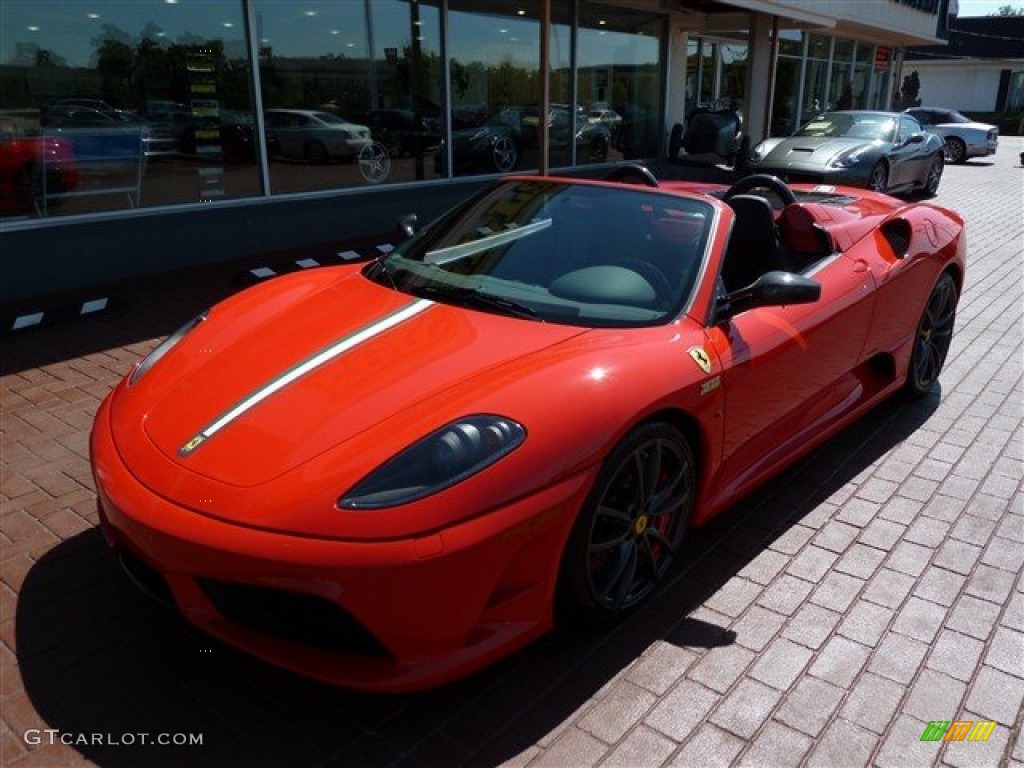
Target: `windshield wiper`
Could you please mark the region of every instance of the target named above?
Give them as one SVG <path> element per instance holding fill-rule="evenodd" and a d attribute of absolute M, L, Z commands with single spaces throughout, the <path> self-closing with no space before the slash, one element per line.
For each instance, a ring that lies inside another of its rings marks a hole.
<path fill-rule="evenodd" d="M 423 295 L 429 298 L 447 299 L 466 307 L 474 307 L 487 310 L 496 310 L 502 313 L 525 318 L 537 319 L 538 313 L 532 307 L 508 297 L 482 292 L 478 290 L 466 288 L 428 285 L 429 286 L 418 286 L 415 291 L 419 295 Z"/>
<path fill-rule="evenodd" d="M 398 286 L 390 269 L 386 262 L 388 254 L 382 254 L 375 259 L 374 264 L 377 275 L 383 275 L 387 280 L 393 289 L 398 290 Z"/>

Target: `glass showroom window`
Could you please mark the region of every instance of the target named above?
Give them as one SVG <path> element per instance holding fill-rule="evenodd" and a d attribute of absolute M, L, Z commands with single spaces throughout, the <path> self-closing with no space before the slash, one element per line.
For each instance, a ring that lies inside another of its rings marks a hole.
<path fill-rule="evenodd" d="M 253 4 L 255 31 L 259 48 L 260 81 L 266 131 L 272 193 L 290 193 L 436 178 L 433 158 L 440 140 L 441 71 L 439 10 L 417 2 L 339 2 L 335 0 L 301 3 L 257 0 Z"/>
<path fill-rule="evenodd" d="M 807 54 L 802 103 L 802 114 L 801 123 L 804 123 L 828 107 L 828 73 L 832 38 L 815 34 L 810 34 Z"/>
<path fill-rule="evenodd" d="M 209 0 L 203 3 L 171 3 L 155 0 L 40 3 L 36 0 L 3 0 L 3 30 L 0 46 L 0 224 L 19 220 L 253 196 L 260 193 L 255 161 L 249 63 L 240 3 L 235 0 Z"/>
<path fill-rule="evenodd" d="M 779 35 L 779 41 L 770 132 L 772 136 L 787 136 L 793 134 L 799 126 L 800 76 L 804 43 L 800 30 L 782 30 Z"/>
<path fill-rule="evenodd" d="M 505 13 L 497 9 L 498 5 L 456 0 L 449 4 L 448 48 L 451 108 L 449 119 L 451 130 L 450 152 L 453 175 L 506 172 L 519 168 L 534 169 L 539 167 L 538 144 L 539 108 L 541 92 L 539 76 L 540 3 L 509 4 Z M 568 50 L 553 55 L 552 65 L 568 66 Z M 447 161 L 448 153 L 438 155 L 439 171 Z"/>
<path fill-rule="evenodd" d="M 665 16 L 646 12 L 612 8 L 597 3 L 581 2 L 578 38 L 578 98 L 590 113 L 606 109 L 614 116 L 610 160 L 631 159 L 657 156 L 660 152 L 663 129 L 662 107 L 664 88 L 663 43 L 665 27 Z"/>
<path fill-rule="evenodd" d="M 829 109 L 841 110 L 852 109 L 854 98 L 852 75 L 852 66 L 854 49 L 855 45 L 854 41 L 836 38 L 834 42 L 834 46 L 830 74 L 828 96 Z"/>
<path fill-rule="evenodd" d="M 871 65 L 874 54 L 874 46 L 859 41 L 856 45 L 853 84 L 852 90 L 854 98 L 851 108 L 858 109 L 865 109 L 870 103 L 870 79 Z"/>

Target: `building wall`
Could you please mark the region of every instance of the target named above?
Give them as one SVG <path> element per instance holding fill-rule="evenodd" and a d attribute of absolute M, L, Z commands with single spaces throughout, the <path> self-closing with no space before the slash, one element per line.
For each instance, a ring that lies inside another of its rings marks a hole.
<path fill-rule="evenodd" d="M 995 111 L 1001 74 L 1002 69 L 1011 69 L 1008 62 L 989 62 L 967 63 L 959 61 L 938 62 L 916 61 L 905 61 L 903 70 L 905 75 L 917 71 L 921 82 L 919 97 L 923 105 L 943 106 L 963 111 Z"/>

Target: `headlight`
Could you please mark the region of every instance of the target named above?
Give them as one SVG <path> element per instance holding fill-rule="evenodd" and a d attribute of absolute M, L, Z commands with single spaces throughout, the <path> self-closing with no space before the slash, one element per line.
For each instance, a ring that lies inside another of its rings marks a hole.
<path fill-rule="evenodd" d="M 455 484 L 481 471 L 518 447 L 526 437 L 525 429 L 515 421 L 501 416 L 481 414 L 464 417 L 437 430 L 400 453 L 367 476 L 339 500 L 339 506 L 346 509 L 377 509 L 396 506 L 423 498 Z"/>
<path fill-rule="evenodd" d="M 130 375 L 129 380 L 129 385 L 133 385 L 158 361 L 208 316 L 208 309 L 194 318 L 180 328 L 160 344 L 148 355 L 142 361 Z"/>
<path fill-rule="evenodd" d="M 844 168 L 848 168 L 856 165 L 862 161 L 864 155 L 871 147 L 860 147 L 845 152 L 834 159 L 831 163 L 832 167 Z"/>

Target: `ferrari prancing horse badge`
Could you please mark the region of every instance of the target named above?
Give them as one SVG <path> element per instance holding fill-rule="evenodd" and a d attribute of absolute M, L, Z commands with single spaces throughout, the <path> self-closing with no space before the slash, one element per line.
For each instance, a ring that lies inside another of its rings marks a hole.
<path fill-rule="evenodd" d="M 707 374 L 711 372 L 711 361 L 708 355 L 702 347 L 698 346 L 693 346 L 687 350 L 689 355 L 702 370 Z"/>

